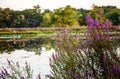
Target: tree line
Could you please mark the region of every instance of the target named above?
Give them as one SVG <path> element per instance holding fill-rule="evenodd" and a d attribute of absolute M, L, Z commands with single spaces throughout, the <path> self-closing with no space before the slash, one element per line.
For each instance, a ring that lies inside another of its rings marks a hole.
<path fill-rule="evenodd" d="M 65 6 L 66 7 L 61 7 L 57 9 L 55 9 L 52 11 L 48 9 L 44 9 L 44 11 L 42 11 L 41 7 L 38 5 L 35 6 L 31 9 L 26 9 L 21 11 L 13 10 L 9 8 L 0 8 L 0 28 L 20 28 L 24 27 L 28 28 L 27 27 L 31 28 L 36 27 L 68 27 L 66 26 L 70 27 L 81 26 L 86 26 L 86 24 L 85 19 L 87 14 L 90 14 L 93 18 L 95 17 L 100 18 L 99 14 L 100 12 L 101 11 L 104 15 L 104 17 L 109 19 L 112 23 L 114 25 L 120 25 L 120 9 L 115 6 L 99 6 L 93 5 L 93 8 L 91 10 L 87 10 L 82 8 L 78 9 L 74 8 L 69 5 Z"/>

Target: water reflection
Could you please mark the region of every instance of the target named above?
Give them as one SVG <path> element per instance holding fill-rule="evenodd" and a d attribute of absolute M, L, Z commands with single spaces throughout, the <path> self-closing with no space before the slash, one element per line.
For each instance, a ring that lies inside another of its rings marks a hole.
<path fill-rule="evenodd" d="M 52 47 L 53 45 L 54 47 L 54 41 L 55 40 L 51 39 L 46 38 L 48 39 L 42 38 L 37 38 L 35 39 L 30 39 L 18 41 L 16 39 L 15 43 L 14 41 L 1 41 L 0 44 L 0 53 L 4 53 L 5 52 L 9 53 L 16 50 L 17 49 L 23 49 L 27 51 L 35 52 L 39 54 L 41 50 L 41 46 L 42 48 L 43 46 L 48 48 L 48 49 Z"/>

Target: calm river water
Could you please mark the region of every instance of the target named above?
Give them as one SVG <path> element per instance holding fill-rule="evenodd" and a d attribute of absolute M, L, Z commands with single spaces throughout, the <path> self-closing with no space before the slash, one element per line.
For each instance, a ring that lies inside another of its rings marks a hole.
<path fill-rule="evenodd" d="M 15 45 L 13 41 L 0 41 L 0 67 L 1 69 L 4 65 L 6 68 L 7 64 L 7 59 L 12 60 L 14 62 L 19 62 L 20 66 L 22 67 L 26 66 L 25 65 L 26 60 L 31 67 L 32 70 L 33 68 L 33 78 L 31 79 L 36 79 L 37 75 L 40 73 L 42 79 L 49 79 L 44 76 L 50 74 L 50 72 L 49 59 L 54 52 L 55 54 L 55 50 L 52 48 L 54 48 L 53 44 L 53 40 L 49 39 L 40 39 L 36 38 L 38 39 L 28 39 L 24 41 L 16 41 Z M 39 54 L 41 55 L 38 55 Z"/>
<path fill-rule="evenodd" d="M 43 46 L 41 50 L 41 55 L 36 55 L 35 52 L 29 52 L 22 49 L 20 50 L 16 50 L 13 52 L 10 53 L 12 54 L 5 53 L 1 54 L 0 57 L 0 68 L 2 68 L 2 66 L 6 66 L 7 64 L 7 59 L 11 60 L 15 62 L 19 62 L 20 66 L 23 67 L 24 66 L 26 61 L 28 62 L 33 70 L 33 79 L 36 79 L 37 74 L 40 73 L 41 74 L 41 78 L 44 79 L 48 79 L 44 77 L 46 76 L 44 75 L 46 75 L 50 74 L 50 70 L 49 59 L 54 52 L 55 54 L 55 50 L 54 49 L 50 49 L 48 52 Z"/>

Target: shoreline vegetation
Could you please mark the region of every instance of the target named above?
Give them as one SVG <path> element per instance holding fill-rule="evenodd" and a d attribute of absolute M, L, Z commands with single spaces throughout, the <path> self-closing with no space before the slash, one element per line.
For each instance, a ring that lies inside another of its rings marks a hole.
<path fill-rule="evenodd" d="M 51 36 L 56 35 L 60 32 L 65 29 L 69 31 L 70 33 L 74 33 L 74 34 L 78 33 L 82 33 L 82 35 L 87 32 L 87 26 L 83 26 L 79 27 L 51 27 L 37 28 L 0 28 L 0 38 L 1 36 L 14 35 L 34 35 L 32 36 L 36 35 L 40 35 L 37 37 L 42 36 Z M 113 30 L 117 28 L 118 33 L 120 30 L 120 26 L 114 26 L 112 27 L 111 28 L 111 33 L 112 31 Z"/>

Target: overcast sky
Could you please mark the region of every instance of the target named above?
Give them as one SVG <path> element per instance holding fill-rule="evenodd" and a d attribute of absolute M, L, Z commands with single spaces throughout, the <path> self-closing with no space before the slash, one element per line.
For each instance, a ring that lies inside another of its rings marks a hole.
<path fill-rule="evenodd" d="M 64 7 L 67 5 L 70 5 L 75 8 L 78 8 L 91 9 L 91 6 L 94 4 L 99 6 L 103 6 L 104 4 L 104 6 L 108 5 L 117 6 L 119 9 L 120 7 L 120 0 L 0 0 L 0 7 L 4 8 L 8 7 L 15 10 L 23 10 L 29 8 L 33 8 L 33 6 L 37 5 L 41 5 L 39 6 L 43 9 L 48 9 L 52 10 L 57 8 Z"/>

